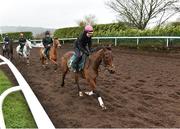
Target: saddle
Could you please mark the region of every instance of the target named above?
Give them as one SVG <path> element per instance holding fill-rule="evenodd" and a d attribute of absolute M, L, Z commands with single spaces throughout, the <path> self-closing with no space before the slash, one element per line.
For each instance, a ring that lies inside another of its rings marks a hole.
<path fill-rule="evenodd" d="M 71 72 L 72 71 L 76 71 L 75 65 L 76 66 L 75 61 L 77 58 L 77 54 L 76 56 L 75 51 L 69 60 L 68 63 L 69 64 L 67 64 Z M 79 66 L 78 64 L 79 70 L 80 71 L 82 71 L 85 65 L 86 60 L 87 56 L 84 54 L 83 53 L 81 60 L 79 62 Z"/>

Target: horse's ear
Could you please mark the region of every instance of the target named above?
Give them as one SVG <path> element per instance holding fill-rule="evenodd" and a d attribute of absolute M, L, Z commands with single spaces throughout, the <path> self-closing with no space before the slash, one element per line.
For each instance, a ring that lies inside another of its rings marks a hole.
<path fill-rule="evenodd" d="M 112 46 L 112 44 L 110 44 L 107 46 L 111 48 Z"/>
<path fill-rule="evenodd" d="M 105 48 L 111 51 L 112 49 L 112 45 L 110 44 L 105 47 Z"/>

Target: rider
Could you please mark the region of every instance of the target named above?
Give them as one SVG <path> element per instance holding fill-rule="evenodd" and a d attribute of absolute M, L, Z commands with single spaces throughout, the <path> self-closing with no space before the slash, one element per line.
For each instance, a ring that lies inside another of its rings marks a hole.
<path fill-rule="evenodd" d="M 83 54 L 87 55 L 88 57 L 91 52 L 92 39 L 91 38 L 93 34 L 93 27 L 90 25 L 86 25 L 83 32 L 77 39 L 75 42 L 75 53 L 77 57 L 74 63 L 75 65 L 76 72 L 80 71 L 79 70 L 79 66 L 78 66 Z"/>
<path fill-rule="evenodd" d="M 24 38 L 24 34 L 22 33 L 20 33 L 19 43 L 20 47 L 20 51 L 22 52 L 26 42 L 26 38 Z"/>
<path fill-rule="evenodd" d="M 51 46 L 53 42 L 52 38 L 50 37 L 50 33 L 51 32 L 47 31 L 45 33 L 45 38 L 43 38 L 43 42 L 42 40 L 45 50 L 44 53 L 47 58 L 48 56 L 48 51 L 49 51 Z"/>
<path fill-rule="evenodd" d="M 9 36 L 7 35 L 9 34 L 6 34 L 4 40 L 4 47 L 5 47 L 9 44 L 10 40 Z"/>

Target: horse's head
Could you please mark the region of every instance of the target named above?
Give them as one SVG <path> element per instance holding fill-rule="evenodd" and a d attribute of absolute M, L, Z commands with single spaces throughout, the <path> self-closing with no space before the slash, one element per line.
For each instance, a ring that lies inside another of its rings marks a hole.
<path fill-rule="evenodd" d="M 53 46 L 57 48 L 57 47 L 61 47 L 60 40 L 59 42 L 58 38 L 54 38 L 53 45 Z"/>
<path fill-rule="evenodd" d="M 104 66 L 109 72 L 113 74 L 114 72 L 115 74 L 115 68 L 113 64 L 113 59 L 112 50 L 110 46 L 106 47 L 104 47 L 103 50 L 103 59 L 102 59 Z"/>

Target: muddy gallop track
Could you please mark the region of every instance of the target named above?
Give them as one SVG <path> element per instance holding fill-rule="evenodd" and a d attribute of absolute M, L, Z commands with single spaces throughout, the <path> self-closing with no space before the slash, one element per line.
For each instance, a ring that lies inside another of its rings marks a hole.
<path fill-rule="evenodd" d="M 98 104 L 97 100 L 93 97 L 88 96 L 80 97 L 78 95 L 77 88 L 74 83 L 74 74 L 68 74 L 65 83 L 66 83 L 64 88 L 60 87 L 61 79 L 60 80 L 61 75 L 60 68 L 55 72 L 52 65 L 50 63 L 47 69 L 43 69 L 40 63 L 39 56 L 39 48 L 32 48 L 30 60 L 30 65 L 28 66 L 15 56 L 15 60 L 13 62 L 25 78 L 31 87 L 45 109 L 55 126 L 56 127 L 105 127 L 158 127 L 180 127 L 180 53 L 165 53 L 141 52 L 134 50 L 123 50 L 119 48 L 113 48 L 114 64 L 116 67 L 116 74 L 109 74 L 102 66 L 97 81 L 97 87 L 107 107 L 107 111 L 102 111 Z M 58 50 L 59 59 L 66 52 L 72 49 L 72 45 L 65 45 Z M 85 91 L 89 90 L 89 87 L 85 80 L 80 79 L 80 87 Z"/>

